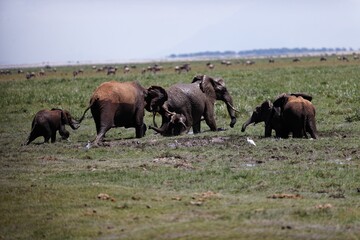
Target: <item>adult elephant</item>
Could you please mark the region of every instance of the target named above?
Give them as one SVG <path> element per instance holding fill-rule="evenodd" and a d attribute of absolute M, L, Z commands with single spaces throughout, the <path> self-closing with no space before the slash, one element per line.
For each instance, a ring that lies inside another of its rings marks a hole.
<path fill-rule="evenodd" d="M 60 109 L 54 108 L 50 110 L 45 109 L 40 111 L 36 113 L 32 122 L 32 126 L 31 131 L 26 141 L 23 145 L 27 145 L 29 144 L 38 137 L 43 136 L 44 138 L 44 142 L 48 143 L 51 138 L 51 143 L 54 143 L 56 140 L 56 133 L 58 130 L 63 139 L 67 139 L 70 135 L 68 131 L 65 129 L 65 125 L 68 125 L 74 130 L 78 129 L 80 125 L 71 115 L 68 111 Z"/>
<path fill-rule="evenodd" d="M 315 116 L 316 113 L 315 108 L 311 102 L 312 98 L 311 96 L 304 94 L 281 94 L 273 103 L 274 108 L 280 108 L 280 112 L 282 123 L 282 137 L 287 138 L 291 132 L 294 138 L 301 138 L 305 136 L 307 139 L 307 131 L 313 139 L 317 139 L 317 132 Z"/>
<path fill-rule="evenodd" d="M 275 108 L 274 109 L 273 104 L 270 100 L 265 100 L 261 105 L 257 106 L 250 117 L 242 126 L 241 132 L 245 131 L 247 126 L 251 124 L 256 124 L 261 122 L 265 122 L 265 137 L 271 137 L 272 131 L 273 130 L 275 130 L 276 136 L 277 137 L 281 137 L 281 125 L 280 110 L 279 108 Z"/>
<path fill-rule="evenodd" d="M 87 111 L 90 109 L 96 126 L 97 135 L 92 144 L 97 145 L 102 141 L 106 132 L 110 129 L 116 127 L 135 128 L 136 138 L 140 138 L 144 136 L 146 131 L 146 126 L 143 121 L 145 108 L 149 111 L 153 111 L 158 110 L 161 105 L 167 100 L 166 92 L 160 87 L 151 87 L 154 89 L 160 89 L 155 93 L 148 94 L 148 90 L 144 88 L 137 82 L 121 82 L 111 81 L 102 83 L 94 92 L 91 97 L 89 105 L 83 114 L 79 122 L 83 120 Z"/>
<path fill-rule="evenodd" d="M 159 112 L 162 116 L 162 127 L 170 122 L 171 113 L 182 114 L 185 119 L 186 132 L 192 127 L 194 133 L 200 133 L 200 125 L 202 117 L 210 128 L 211 131 L 216 131 L 217 129 L 214 113 L 214 105 L 216 100 L 222 100 L 227 106 L 228 112 L 231 118 L 230 127 L 234 126 L 236 122 L 235 111 L 232 98 L 226 87 L 223 79 L 215 79 L 205 75 L 202 75 L 196 76 L 190 84 L 176 84 L 170 87 L 167 91 L 168 99 L 164 104 L 162 108 Z"/>

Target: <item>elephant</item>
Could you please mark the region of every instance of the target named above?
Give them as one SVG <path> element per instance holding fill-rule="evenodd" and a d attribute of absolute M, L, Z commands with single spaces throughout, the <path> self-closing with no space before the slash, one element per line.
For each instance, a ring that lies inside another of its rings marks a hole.
<path fill-rule="evenodd" d="M 294 133 L 292 137 L 299 138 L 304 136 L 307 137 L 306 132 L 309 132 L 312 138 L 317 138 L 316 134 L 315 113 L 315 109 L 311 103 L 312 97 L 309 95 L 302 93 L 292 93 L 290 94 L 282 94 L 277 97 L 273 103 L 269 100 L 265 101 L 259 106 L 257 106 L 252 115 L 243 125 L 241 131 L 244 132 L 247 126 L 253 123 L 256 124 L 260 122 L 265 122 L 265 137 L 271 137 L 272 130 L 275 130 L 276 136 L 278 138 L 287 138 L 290 132 Z M 306 122 L 301 126 L 306 126 L 301 128 L 302 133 L 300 135 L 300 125 L 298 122 L 305 116 Z M 284 107 L 282 104 L 286 103 L 289 98 L 290 100 L 289 105 L 286 106 L 286 111 L 284 111 Z M 302 113 L 300 105 L 305 105 Z M 309 127 L 307 126 L 309 122 Z"/>
<path fill-rule="evenodd" d="M 316 113 L 314 105 L 311 103 L 312 97 L 308 95 L 304 94 L 282 94 L 277 97 L 273 103 L 274 108 L 280 108 L 281 122 L 281 138 L 287 138 L 291 132 L 293 138 L 300 138 L 304 137 L 308 138 L 307 131 L 313 139 L 317 139 L 317 133 L 316 122 L 315 117 Z"/>
<path fill-rule="evenodd" d="M 183 114 L 173 113 L 167 113 L 169 114 L 168 117 L 170 120 L 161 126 L 161 128 L 160 128 L 149 126 L 149 128 L 154 130 L 164 136 L 176 136 L 181 134 L 186 131 L 187 127 L 185 124 L 186 118 Z"/>
<path fill-rule="evenodd" d="M 27 145 L 40 136 L 44 136 L 44 142 L 48 144 L 50 137 L 53 144 L 56 140 L 56 133 L 58 130 L 63 139 L 67 139 L 70 135 L 68 131 L 65 129 L 65 125 L 69 125 L 74 131 L 80 127 L 79 122 L 74 119 L 68 111 L 54 108 L 50 110 L 45 109 L 37 112 L 32 122 L 32 127 L 30 135 L 26 141 L 23 145 Z"/>
<path fill-rule="evenodd" d="M 154 91 L 148 94 L 148 90 L 144 88 L 137 82 L 121 82 L 111 81 L 109 82 L 105 82 L 98 86 L 91 96 L 89 104 L 79 121 L 81 123 L 85 116 L 86 112 L 90 109 L 96 126 L 97 135 L 92 144 L 97 145 L 102 141 L 107 131 L 115 127 L 135 128 L 136 138 L 142 138 L 145 134 L 146 130 L 146 126 L 143 121 L 144 115 L 144 109 L 151 111 L 159 110 L 159 106 L 163 105 L 167 99 L 167 95 L 161 87 L 153 86 L 152 89 L 161 89 L 158 91 Z"/>
<path fill-rule="evenodd" d="M 270 100 L 266 100 L 260 105 L 256 107 L 251 116 L 242 126 L 241 132 L 245 131 L 247 126 L 253 123 L 254 125 L 261 122 L 265 122 L 265 137 L 271 137 L 272 131 L 273 130 L 275 130 L 276 136 L 277 137 L 281 137 L 281 125 L 280 112 L 279 108 L 274 108 L 272 103 Z"/>
<path fill-rule="evenodd" d="M 204 75 L 194 76 L 192 83 L 187 84 L 181 83 L 170 86 L 167 91 L 168 100 L 164 103 L 159 112 L 162 117 L 162 124 L 161 129 L 163 129 L 165 125 L 169 124 L 171 113 L 181 114 L 184 116 L 186 129 L 183 131 L 187 132 L 192 127 L 194 133 L 200 133 L 200 124 L 203 117 L 212 132 L 217 130 L 217 128 L 214 113 L 214 105 L 216 100 L 221 100 L 225 102 L 227 106 L 227 110 L 231 118 L 230 127 L 234 127 L 236 122 L 235 109 L 233 106 L 233 101 L 231 96 L 226 87 L 223 79 L 215 79 Z M 159 89 L 155 89 L 153 90 L 158 91 Z"/>

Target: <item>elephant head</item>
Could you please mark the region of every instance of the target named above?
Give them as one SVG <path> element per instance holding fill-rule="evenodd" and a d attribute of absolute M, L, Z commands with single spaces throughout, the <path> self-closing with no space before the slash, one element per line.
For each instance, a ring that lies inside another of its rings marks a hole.
<path fill-rule="evenodd" d="M 228 113 L 231 118 L 230 127 L 234 127 L 235 124 L 237 120 L 236 119 L 235 113 L 236 109 L 233 106 L 233 102 L 232 98 L 225 85 L 225 83 L 223 79 L 214 79 L 205 75 L 200 75 L 195 77 L 194 78 L 192 82 L 192 83 L 196 82 L 198 83 L 201 90 L 203 92 L 207 95 L 211 102 L 215 103 L 216 100 L 220 100 L 224 102 L 226 104 Z"/>
<path fill-rule="evenodd" d="M 281 124 L 282 126 L 282 122 L 280 110 L 278 107 L 274 107 L 270 100 L 265 100 L 261 105 L 256 107 L 251 116 L 242 126 L 241 132 L 245 131 L 247 126 L 253 123 L 254 125 L 260 122 L 265 122 L 265 137 L 271 137 L 271 133 L 273 129 L 275 130 L 277 138 L 278 137 L 280 137 L 282 129 Z"/>
<path fill-rule="evenodd" d="M 53 112 L 53 110 L 57 110 L 61 111 L 61 124 L 64 125 L 68 125 L 74 130 L 78 129 L 80 127 L 80 123 L 74 119 L 68 111 L 56 108 L 51 109 Z"/>
<path fill-rule="evenodd" d="M 266 122 L 268 119 L 271 113 L 273 105 L 270 100 L 265 100 L 261 105 L 256 107 L 251 116 L 242 126 L 242 127 L 241 131 L 244 132 L 245 131 L 247 126 L 253 123 L 254 123 L 254 125 L 260 122 Z"/>
<path fill-rule="evenodd" d="M 151 86 L 151 87 L 147 89 L 145 96 L 145 109 L 150 112 L 159 112 L 164 103 L 168 100 L 168 96 L 166 90 L 161 87 L 157 86 Z"/>
<path fill-rule="evenodd" d="M 187 127 L 185 123 L 186 122 L 186 118 L 183 114 L 167 112 L 165 114 L 170 120 L 163 124 L 160 128 L 149 126 L 149 128 L 154 130 L 164 136 L 174 136 L 179 135 L 184 132 L 187 131 Z"/>

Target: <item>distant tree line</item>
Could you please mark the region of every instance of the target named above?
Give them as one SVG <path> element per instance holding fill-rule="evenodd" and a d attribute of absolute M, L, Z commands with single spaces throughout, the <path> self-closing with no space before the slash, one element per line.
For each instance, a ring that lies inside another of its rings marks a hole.
<path fill-rule="evenodd" d="M 300 54 L 321 53 L 334 53 L 338 52 L 355 51 L 351 48 L 347 49 L 348 48 L 328 48 L 322 47 L 324 48 L 279 48 L 259 49 L 238 51 L 208 51 L 191 53 L 177 54 L 172 54 L 168 56 L 171 58 L 180 58 L 213 57 L 230 57 L 263 56 L 287 55 L 293 54 L 292 55 Z"/>

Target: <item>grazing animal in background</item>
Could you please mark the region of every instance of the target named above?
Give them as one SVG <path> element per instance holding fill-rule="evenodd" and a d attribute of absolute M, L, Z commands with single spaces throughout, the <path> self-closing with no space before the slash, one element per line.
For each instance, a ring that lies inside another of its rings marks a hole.
<path fill-rule="evenodd" d="M 275 63 L 275 59 L 271 57 L 272 58 L 269 58 L 268 62 L 271 63 Z"/>
<path fill-rule="evenodd" d="M 296 58 L 298 57 L 292 59 L 294 60 L 291 61 L 296 62 L 300 62 L 301 61 L 300 58 Z"/>
<path fill-rule="evenodd" d="M 128 66 L 124 66 L 123 72 L 125 73 L 123 74 L 126 74 L 130 72 L 130 68 Z"/>
<path fill-rule="evenodd" d="M 229 66 L 233 64 L 229 61 L 223 60 L 222 59 L 221 64 L 224 65 Z"/>
<path fill-rule="evenodd" d="M 26 79 L 29 79 L 37 77 L 36 76 L 35 72 L 29 72 L 31 73 L 27 72 L 26 75 Z"/>
<path fill-rule="evenodd" d="M 323 56 L 321 58 L 320 56 L 320 61 L 327 61 L 327 58 Z"/>
<path fill-rule="evenodd" d="M 245 63 L 245 65 L 254 65 L 255 63 L 255 62 L 251 60 L 247 60 Z"/>
<path fill-rule="evenodd" d="M 44 70 L 45 69 L 41 69 L 39 72 L 39 76 L 45 76 L 46 74 Z"/>
<path fill-rule="evenodd" d="M 215 66 L 211 63 L 209 62 L 205 65 L 211 70 L 213 70 Z"/>
<path fill-rule="evenodd" d="M 115 75 L 117 71 L 117 68 L 116 68 L 110 67 L 112 68 L 108 68 L 107 71 L 107 75 Z"/>
<path fill-rule="evenodd" d="M 179 74 L 184 71 L 184 72 L 188 72 L 192 70 L 191 69 L 190 64 L 186 63 L 180 66 L 176 66 L 175 68 L 175 72 L 178 72 Z"/>
<path fill-rule="evenodd" d="M 63 139 L 67 139 L 70 135 L 68 131 L 65 129 L 65 125 L 69 125 L 73 129 L 75 130 L 79 128 L 79 123 L 72 117 L 68 111 L 55 108 L 49 110 L 42 110 L 37 113 L 36 114 L 32 122 L 31 132 L 29 136 L 24 145 L 28 145 L 30 143 L 38 137 L 43 136 L 45 141 L 43 142 L 48 143 L 51 138 L 51 143 L 54 143 L 56 140 L 56 133 L 58 130 Z"/>

